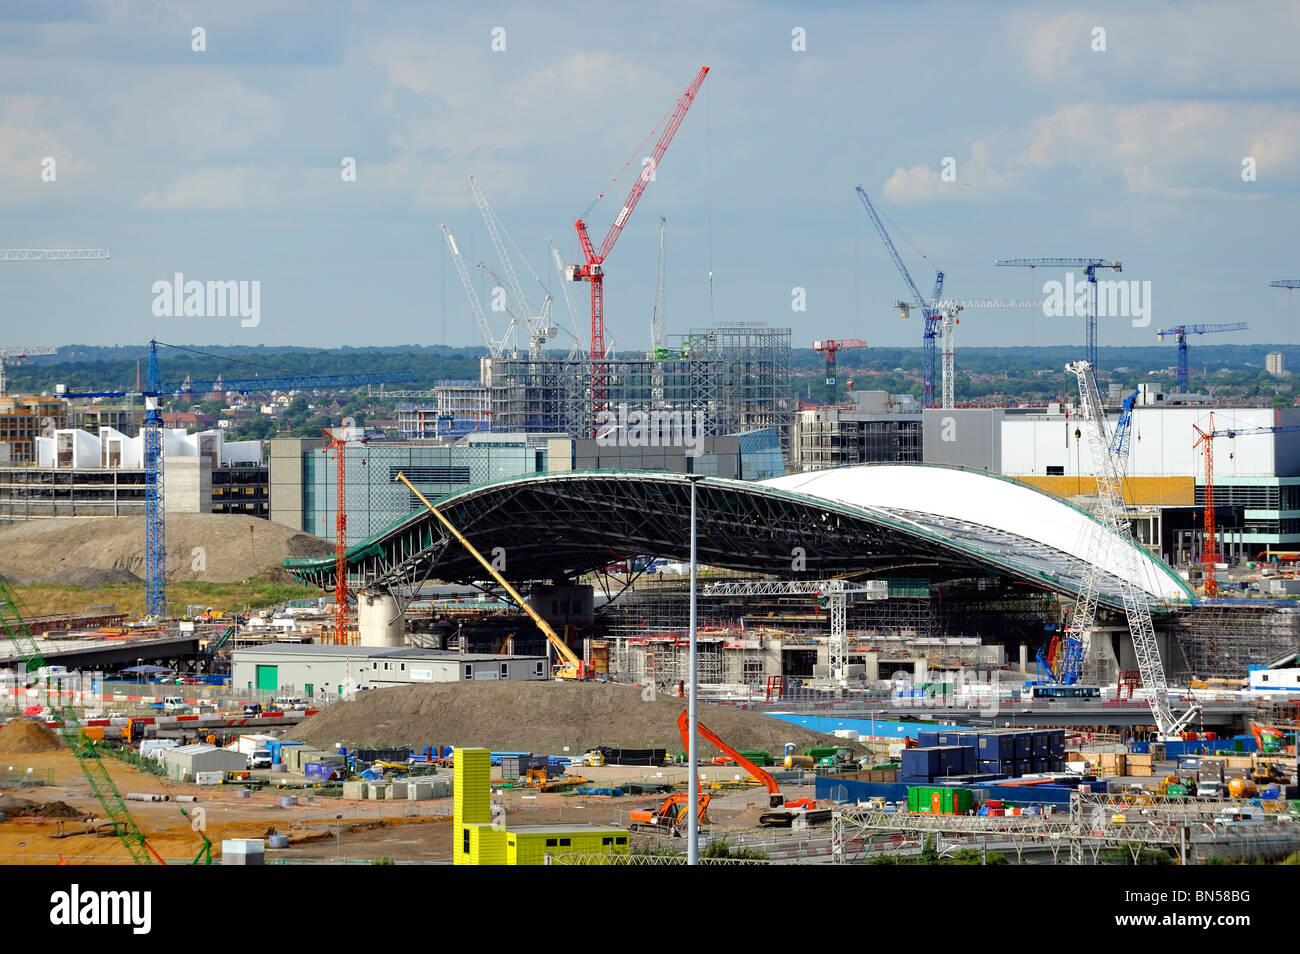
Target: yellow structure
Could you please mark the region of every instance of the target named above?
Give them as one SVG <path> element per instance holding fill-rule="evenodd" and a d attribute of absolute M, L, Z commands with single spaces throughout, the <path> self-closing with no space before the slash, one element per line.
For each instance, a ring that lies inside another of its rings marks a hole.
<path fill-rule="evenodd" d="M 1195 476 L 1131 476 L 1123 478 L 1122 489 L 1125 502 L 1131 506 L 1195 506 Z M 1065 498 L 1082 495 L 1092 495 L 1097 492 L 1095 478 L 1087 476 L 1052 476 L 1020 475 L 1013 479 L 1054 495 Z"/>
<path fill-rule="evenodd" d="M 493 817 L 491 799 L 491 767 L 489 750 L 480 748 L 455 748 L 454 754 L 453 864 L 480 865 L 539 865 L 544 863 L 546 854 L 582 853 L 587 854 L 626 854 L 628 850 L 628 833 L 623 830 L 591 825 L 557 826 L 529 826 L 507 831 L 503 812 Z"/>

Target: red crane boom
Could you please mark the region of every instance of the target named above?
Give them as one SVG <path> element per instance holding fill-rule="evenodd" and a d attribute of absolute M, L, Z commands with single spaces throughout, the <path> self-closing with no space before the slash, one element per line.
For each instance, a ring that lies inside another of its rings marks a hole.
<path fill-rule="evenodd" d="M 689 109 L 710 68 L 705 65 L 677 100 L 670 117 L 649 158 L 636 178 L 629 193 L 598 250 L 594 247 L 585 222 L 580 217 L 575 224 L 585 263 L 569 267 L 567 276 L 570 280 L 591 282 L 591 346 L 593 411 L 598 412 L 603 409 L 606 382 L 603 307 L 603 264 L 654 174 L 659 162 Z"/>

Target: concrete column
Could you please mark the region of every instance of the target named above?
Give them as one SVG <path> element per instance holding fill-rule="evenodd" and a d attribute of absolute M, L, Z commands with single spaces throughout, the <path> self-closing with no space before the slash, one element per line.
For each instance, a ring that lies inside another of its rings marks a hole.
<path fill-rule="evenodd" d="M 1019 648 L 1019 669 L 1021 673 L 1028 673 L 1028 644 L 1021 641 Z"/>
<path fill-rule="evenodd" d="M 384 647 L 402 647 L 405 643 L 404 622 L 394 597 L 388 594 L 363 592 L 358 597 L 358 626 L 361 646 Z"/>

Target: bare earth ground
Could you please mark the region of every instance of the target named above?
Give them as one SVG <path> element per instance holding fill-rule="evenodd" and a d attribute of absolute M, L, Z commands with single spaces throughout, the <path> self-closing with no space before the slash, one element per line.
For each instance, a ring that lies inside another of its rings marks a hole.
<path fill-rule="evenodd" d="M 294 739 L 321 744 L 381 745 L 385 744 L 483 746 L 496 750 L 525 751 L 540 754 L 576 754 L 595 746 L 665 748 L 674 754 L 683 748 L 676 722 L 685 701 L 662 693 L 648 701 L 640 687 L 597 683 L 523 682 L 478 682 L 421 684 L 362 693 L 352 702 L 335 704 L 304 722 L 293 732 Z M 800 746 L 836 744 L 837 740 L 749 710 L 704 704 L 699 718 L 732 747 L 764 749 L 777 755 L 786 741 Z M 702 741 L 702 754 L 710 758 L 717 750 Z"/>
<path fill-rule="evenodd" d="M 0 529 L 0 575 L 8 582 L 93 586 L 142 580 L 144 575 L 144 517 L 68 517 L 15 522 Z M 168 579 L 218 583 L 237 582 L 268 572 L 289 580 L 281 565 L 286 557 L 328 556 L 334 550 L 325 540 L 266 520 L 226 514 L 168 514 L 166 535 Z M 197 561 L 196 548 L 202 548 L 203 561 Z"/>

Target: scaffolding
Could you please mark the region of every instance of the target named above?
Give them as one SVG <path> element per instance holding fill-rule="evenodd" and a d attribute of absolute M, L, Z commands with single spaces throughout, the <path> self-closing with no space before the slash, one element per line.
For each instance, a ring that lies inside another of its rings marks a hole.
<path fill-rule="evenodd" d="M 1198 603 L 1178 619 L 1174 632 L 1186 668 L 1184 674 L 1196 679 L 1218 678 L 1243 679 L 1247 677 L 1250 665 L 1265 665 L 1277 657 L 1300 647 L 1300 607 L 1263 601 L 1208 600 Z"/>
<path fill-rule="evenodd" d="M 789 421 L 791 410 L 791 329 L 770 328 L 760 323 L 723 323 L 712 329 L 691 332 L 664 358 L 607 359 L 597 364 L 605 380 L 604 409 L 615 410 L 624 406 L 630 411 L 672 410 L 698 415 L 707 437 L 771 427 L 780 435 L 783 453 L 789 454 Z M 591 389 L 592 361 L 545 356 L 534 359 L 519 356 L 493 362 L 490 400 L 492 425 L 495 430 L 557 431 L 588 438 L 595 432 L 596 418 Z"/>

